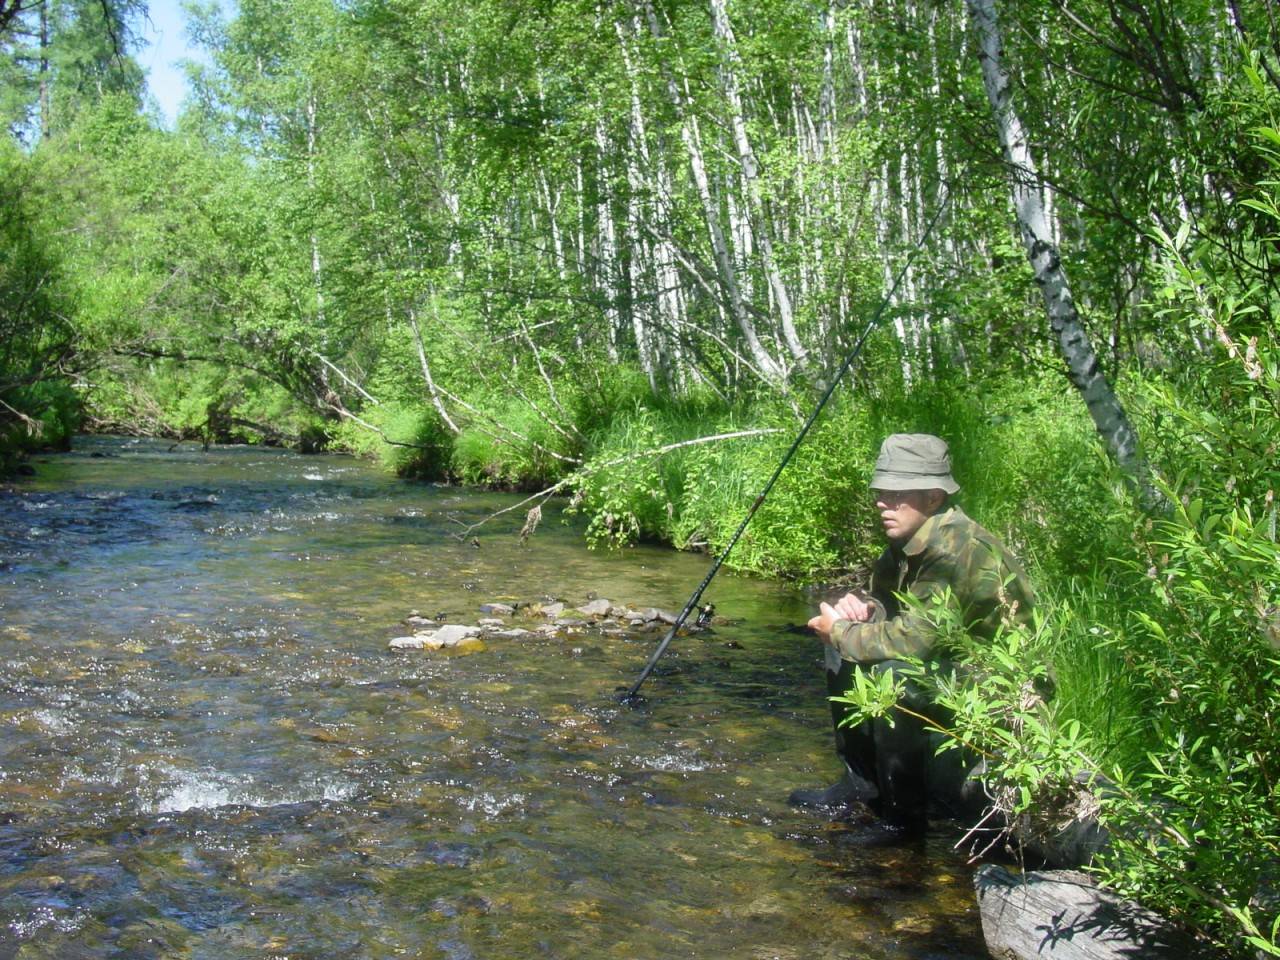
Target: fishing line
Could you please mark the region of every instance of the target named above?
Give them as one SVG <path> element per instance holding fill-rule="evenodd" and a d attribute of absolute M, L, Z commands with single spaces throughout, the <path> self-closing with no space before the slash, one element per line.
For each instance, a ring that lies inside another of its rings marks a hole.
<path fill-rule="evenodd" d="M 647 662 L 635 683 L 621 698 L 622 703 L 633 701 L 642 685 L 696 605 L 782 473 L 833 394 L 836 387 L 859 355 L 865 343 L 882 318 L 884 312 L 899 288 L 916 256 L 924 246 L 945 209 L 950 198 L 949 191 L 944 196 L 921 238 L 912 249 L 890 288 L 792 443 L 762 490 L 754 499 L 736 531 L 725 548 L 716 558 L 711 567 Z M 709 620 L 709 610 L 704 610 L 704 616 Z"/>

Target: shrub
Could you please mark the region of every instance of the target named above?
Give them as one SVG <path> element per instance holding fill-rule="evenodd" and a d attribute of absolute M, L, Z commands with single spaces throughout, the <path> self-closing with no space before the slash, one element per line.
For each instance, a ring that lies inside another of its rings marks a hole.
<path fill-rule="evenodd" d="M 346 419 L 333 430 L 334 442 L 357 455 L 375 457 L 386 467 L 400 476 L 431 480 L 441 480 L 447 477 L 452 438 L 434 410 L 425 405 L 406 402 L 390 402 L 372 406 L 361 413 L 361 418 L 369 427 Z"/>

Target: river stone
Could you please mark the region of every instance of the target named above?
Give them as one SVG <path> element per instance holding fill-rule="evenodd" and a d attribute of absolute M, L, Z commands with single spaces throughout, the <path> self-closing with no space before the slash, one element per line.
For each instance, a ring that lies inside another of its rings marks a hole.
<path fill-rule="evenodd" d="M 594 617 L 601 617 L 608 616 L 613 608 L 609 601 L 604 599 L 595 599 L 577 608 L 579 612 Z"/>
<path fill-rule="evenodd" d="M 491 638 L 508 639 L 520 639 L 534 635 L 531 631 L 519 628 L 510 628 L 508 629 L 487 630 L 484 635 Z"/>
<path fill-rule="evenodd" d="M 389 642 L 389 648 L 398 650 L 419 649 L 424 649 L 428 647 L 429 643 L 434 641 L 434 636 L 430 634 L 419 634 L 410 636 L 402 636 L 394 638 Z"/>
<path fill-rule="evenodd" d="M 505 621 L 503 619 L 495 617 L 490 617 L 478 619 L 478 625 L 481 627 L 501 627 L 505 625 Z"/>
<path fill-rule="evenodd" d="M 480 612 L 487 615 L 496 617 L 513 615 L 516 612 L 514 607 L 504 603 L 493 602 L 480 605 Z"/>
<path fill-rule="evenodd" d="M 646 622 L 659 622 L 669 624 L 675 624 L 678 615 L 653 607 L 649 607 L 637 612 L 632 610 L 633 617 L 637 617 Z"/>
<path fill-rule="evenodd" d="M 411 614 L 404 622 L 409 625 L 415 627 L 435 627 L 436 623 L 435 621 L 416 614 Z"/>
<path fill-rule="evenodd" d="M 564 603 L 558 602 L 544 604 L 539 607 L 537 612 L 542 616 L 546 618 L 551 619 L 561 616 L 564 611 L 565 607 Z"/>
<path fill-rule="evenodd" d="M 476 637 L 480 634 L 479 628 L 474 626 L 451 624 L 442 625 L 433 636 L 444 646 L 449 647 L 455 646 L 464 639 Z"/>

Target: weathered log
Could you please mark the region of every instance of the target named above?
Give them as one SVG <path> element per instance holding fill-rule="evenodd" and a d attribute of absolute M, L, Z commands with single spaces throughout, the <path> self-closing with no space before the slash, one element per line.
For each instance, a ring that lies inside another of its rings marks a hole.
<path fill-rule="evenodd" d="M 1220 955 L 1195 941 L 1173 924 L 1141 906 L 1097 887 L 1087 875 L 1076 871 L 1041 871 L 1017 875 L 997 865 L 986 865 L 978 869 L 974 879 L 986 947 L 996 960 L 1213 960 Z"/>

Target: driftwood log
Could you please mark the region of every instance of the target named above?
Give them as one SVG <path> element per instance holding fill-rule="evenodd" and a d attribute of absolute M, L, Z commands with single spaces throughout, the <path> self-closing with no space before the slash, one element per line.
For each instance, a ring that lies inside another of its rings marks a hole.
<path fill-rule="evenodd" d="M 1168 921 L 1142 907 L 1098 888 L 1087 875 L 1076 871 L 1027 872 L 1018 876 L 997 865 L 986 865 L 978 869 L 974 880 L 986 946 L 995 960 L 1219 960 L 1220 955 L 1191 939 Z"/>

